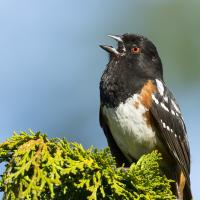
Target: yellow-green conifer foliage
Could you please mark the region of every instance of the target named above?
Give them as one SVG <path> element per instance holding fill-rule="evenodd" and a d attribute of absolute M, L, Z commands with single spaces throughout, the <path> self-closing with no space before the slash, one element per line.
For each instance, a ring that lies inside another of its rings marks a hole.
<path fill-rule="evenodd" d="M 15 134 L 0 145 L 0 162 L 5 165 L 5 170 L 2 175 L 0 185 L 1 189 L 4 193 L 4 200 L 19 200 L 23 199 L 40 200 L 38 199 L 47 200 L 53 199 L 56 200 L 99 200 L 103 199 L 107 200 L 120 199 L 127 200 L 131 199 L 144 200 L 165 199 L 170 200 L 175 199 L 170 189 L 170 180 L 160 174 L 158 162 L 161 158 L 160 154 L 155 151 L 148 155 L 143 155 L 138 162 L 133 164 L 129 169 L 121 168 L 117 168 L 114 159 L 111 155 L 109 149 L 99 150 L 91 148 L 85 150 L 80 143 L 71 143 L 63 139 L 48 139 L 45 134 L 31 132 L 29 133 L 21 132 L 20 134 L 14 133 Z"/>

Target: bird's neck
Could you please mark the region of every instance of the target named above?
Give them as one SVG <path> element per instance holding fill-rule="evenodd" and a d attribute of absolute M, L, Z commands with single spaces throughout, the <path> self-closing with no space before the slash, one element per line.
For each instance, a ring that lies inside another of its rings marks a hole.
<path fill-rule="evenodd" d="M 127 99 L 140 91 L 145 82 L 145 79 L 143 79 L 132 72 L 129 71 L 121 68 L 118 65 L 118 68 L 109 68 L 109 65 L 106 70 L 104 72 L 101 78 L 100 87 L 100 91 L 101 103 L 104 105 L 111 107 L 117 107 L 120 103 L 124 103 Z"/>

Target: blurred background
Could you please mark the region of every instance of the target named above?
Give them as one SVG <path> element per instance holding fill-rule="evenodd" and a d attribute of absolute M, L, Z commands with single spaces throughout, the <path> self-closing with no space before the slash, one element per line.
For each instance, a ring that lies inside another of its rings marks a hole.
<path fill-rule="evenodd" d="M 49 0 L 44 1 L 36 0 L 32 1 L 18 0 L 0 1 L 0 125 L 0 142 L 4 141 L 8 137 L 12 135 L 13 131 L 28 130 L 40 131 L 46 133 L 51 137 L 64 137 L 71 141 L 81 142 L 86 147 L 93 145 L 101 149 L 108 145 L 98 122 L 99 102 L 99 80 L 108 60 L 106 52 L 99 48 L 99 44 L 117 45 L 114 41 L 106 37 L 107 34 L 117 34 L 129 32 L 143 34 L 152 40 L 156 45 L 163 63 L 166 82 L 177 98 L 182 110 L 188 131 L 192 157 L 192 171 L 191 176 L 194 199 L 200 199 L 199 183 L 200 177 L 199 166 L 200 162 L 199 127 L 200 122 L 199 111 L 199 105 L 200 93 L 199 89 L 200 81 L 200 2 L 196 1 L 151 0 L 147 1 L 141 0 L 136 1 L 130 0 L 123 1 L 117 0 L 109 1 L 105 0 L 97 1 L 88 0 L 82 1 Z"/>

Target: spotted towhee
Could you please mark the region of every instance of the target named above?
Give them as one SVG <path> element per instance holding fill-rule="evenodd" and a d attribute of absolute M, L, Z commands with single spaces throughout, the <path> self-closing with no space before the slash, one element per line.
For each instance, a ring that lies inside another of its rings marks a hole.
<path fill-rule="evenodd" d="M 157 148 L 162 154 L 164 160 L 160 163 L 161 169 L 168 177 L 176 181 L 172 187 L 175 194 L 179 200 L 192 200 L 190 184 L 190 152 L 185 125 L 178 105 L 173 95 L 163 81 L 163 72 L 161 60 L 153 43 L 145 37 L 134 34 L 125 34 L 123 35 L 108 35 L 119 43 L 117 49 L 111 46 L 101 45 L 99 46 L 109 53 L 109 62 L 101 78 L 100 85 L 100 97 L 101 101 L 100 110 L 100 124 L 103 129 L 112 153 L 115 156 L 118 167 L 124 163 L 127 167 L 133 162 L 139 159 L 143 154 L 148 153 Z"/>

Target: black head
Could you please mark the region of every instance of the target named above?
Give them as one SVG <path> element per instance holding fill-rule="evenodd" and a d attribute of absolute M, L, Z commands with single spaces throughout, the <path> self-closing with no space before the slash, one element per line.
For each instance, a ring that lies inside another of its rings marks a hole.
<path fill-rule="evenodd" d="M 110 61 L 114 60 L 118 60 L 122 65 L 125 61 L 126 63 L 128 62 L 131 66 L 129 70 L 131 70 L 135 72 L 138 76 L 150 78 L 158 78 L 163 79 L 163 73 L 162 64 L 156 48 L 154 44 L 149 40 L 143 36 L 134 34 L 126 34 L 122 35 L 107 35 L 110 37 L 114 39 L 118 42 L 118 46 L 117 49 L 116 49 L 111 46 L 104 45 L 100 45 L 100 47 L 107 51 L 109 53 L 110 57 Z M 124 65 L 125 68 L 128 65 Z"/>
<path fill-rule="evenodd" d="M 145 82 L 149 79 L 153 80 L 157 78 L 163 79 L 163 75 L 162 64 L 158 54 L 156 48 L 152 42 L 146 38 L 142 36 L 134 34 L 126 34 L 122 35 L 108 35 L 119 43 L 116 49 L 111 46 L 103 45 L 99 46 L 109 53 L 110 60 L 101 78 L 100 87 L 101 103 L 114 107 L 115 107 L 121 102 L 123 102 L 129 97 L 140 90 Z"/>

